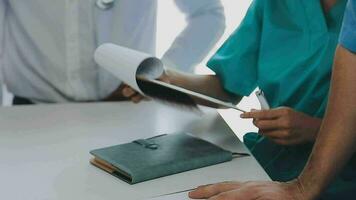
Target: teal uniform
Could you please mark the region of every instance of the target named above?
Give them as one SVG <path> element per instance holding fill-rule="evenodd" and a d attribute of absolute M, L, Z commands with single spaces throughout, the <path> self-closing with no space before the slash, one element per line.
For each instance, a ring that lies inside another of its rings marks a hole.
<path fill-rule="evenodd" d="M 242 96 L 248 96 L 258 87 L 263 90 L 271 107 L 287 106 L 314 117 L 322 118 L 326 108 L 334 55 L 336 47 L 346 4 L 346 0 L 340 0 L 328 13 L 324 13 L 320 0 L 255 0 L 250 7 L 242 23 L 208 63 L 208 67 L 212 69 L 220 78 L 224 87 L 228 92 Z M 286 181 L 296 178 L 305 166 L 312 148 L 313 144 L 309 144 L 293 146 L 281 146 L 256 133 L 247 133 L 243 139 L 246 145 L 273 180 Z M 356 189 L 356 165 L 350 164 L 329 189 L 327 193 L 329 197 L 333 195 L 345 194 L 352 189 Z"/>

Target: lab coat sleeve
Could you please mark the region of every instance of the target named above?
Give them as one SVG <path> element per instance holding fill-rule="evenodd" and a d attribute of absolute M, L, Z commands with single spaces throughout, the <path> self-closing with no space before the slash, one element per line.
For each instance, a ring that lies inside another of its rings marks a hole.
<path fill-rule="evenodd" d="M 0 105 L 2 105 L 3 96 L 3 92 L 2 88 L 3 84 L 3 77 L 2 70 L 3 60 L 4 44 L 3 46 L 4 38 L 4 32 L 6 8 L 6 4 L 5 0 L 0 0 Z"/>
<path fill-rule="evenodd" d="M 221 0 L 175 0 L 175 2 L 178 7 L 186 16 L 187 25 L 183 31 L 179 34 L 171 46 L 161 58 L 167 67 L 175 68 L 187 72 L 193 72 L 196 65 L 200 63 L 204 59 L 220 38 L 224 32 L 225 28 L 225 18 L 224 9 L 220 1 Z"/>

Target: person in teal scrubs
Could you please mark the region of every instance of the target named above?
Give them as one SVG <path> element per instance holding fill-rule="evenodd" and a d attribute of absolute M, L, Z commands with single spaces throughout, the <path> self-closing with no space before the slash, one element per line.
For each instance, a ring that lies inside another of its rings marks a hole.
<path fill-rule="evenodd" d="M 272 180 L 284 182 L 294 179 L 300 174 L 308 160 L 326 108 L 334 55 L 337 44 L 346 4 L 346 0 L 275 0 L 271 1 L 259 0 L 254 0 L 241 24 L 237 29 L 209 61 L 207 66 L 214 71 L 217 75 L 205 76 L 183 74 L 169 70 L 163 79 L 171 83 L 227 101 L 238 102 L 244 96 L 248 96 L 258 87 L 263 90 L 270 105 L 273 109 L 266 111 L 256 111 L 242 115 L 243 118 L 254 118 L 254 123 L 259 129 L 259 133 L 249 133 L 245 135 L 244 142 Z M 334 199 L 340 194 L 344 194 L 356 189 L 356 158 L 344 170 L 325 193 L 323 199 Z M 123 91 L 125 96 L 129 96 L 134 93 L 128 89 Z M 205 198 L 210 196 L 200 196 L 193 193 L 190 197 L 197 198 Z"/>
<path fill-rule="evenodd" d="M 326 108 L 334 55 L 342 22 L 346 1 L 338 1 L 326 11 L 319 0 L 283 0 L 271 1 L 257 0 L 254 1 L 241 25 L 210 60 L 207 65 L 215 72 L 220 79 L 225 90 L 238 96 L 249 96 L 258 87 L 264 92 L 271 107 L 277 109 L 269 112 L 271 116 L 262 116 L 254 117 L 255 123 L 260 129 L 259 133 L 247 133 L 243 141 L 272 179 L 278 181 L 288 181 L 298 176 L 306 163 Z M 294 133 L 290 131 L 292 127 L 287 123 L 294 123 L 298 130 L 291 130 L 311 137 L 299 143 L 299 138 L 293 141 Z M 296 120 L 291 119 L 294 112 L 302 113 L 307 120 L 302 120 L 298 123 L 299 116 Z M 283 118 L 278 120 L 273 118 Z"/>

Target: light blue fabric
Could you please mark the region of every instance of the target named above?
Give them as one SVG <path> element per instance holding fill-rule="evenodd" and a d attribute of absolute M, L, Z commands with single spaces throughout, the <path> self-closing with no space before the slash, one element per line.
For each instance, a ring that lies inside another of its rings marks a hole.
<path fill-rule="evenodd" d="M 356 0 L 349 0 L 346 10 L 345 14 L 344 19 L 342 30 L 340 37 L 340 44 L 344 47 L 351 51 L 356 53 Z"/>

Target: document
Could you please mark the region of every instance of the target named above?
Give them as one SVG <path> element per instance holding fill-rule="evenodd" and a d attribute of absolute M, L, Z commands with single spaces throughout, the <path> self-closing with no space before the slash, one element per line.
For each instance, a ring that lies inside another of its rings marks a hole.
<path fill-rule="evenodd" d="M 193 99 L 199 99 L 210 103 L 210 104 L 220 108 L 231 108 L 242 112 L 246 112 L 240 109 L 231 103 L 222 101 L 218 99 L 183 88 L 158 80 L 164 74 L 164 66 L 161 60 L 151 55 L 138 51 L 113 44 L 108 43 L 102 45 L 96 50 L 94 58 L 98 65 L 102 67 L 143 95 L 146 96 L 163 101 L 192 107 L 198 107 Z"/>
<path fill-rule="evenodd" d="M 143 95 L 145 95 L 141 90 L 137 83 L 137 76 L 147 79 L 156 79 L 160 77 L 164 72 L 164 68 L 162 63 L 159 59 L 152 56 L 148 54 L 134 50 L 124 47 L 113 44 L 104 44 L 99 46 L 95 53 L 94 58 L 97 64 L 102 67 Z"/>

